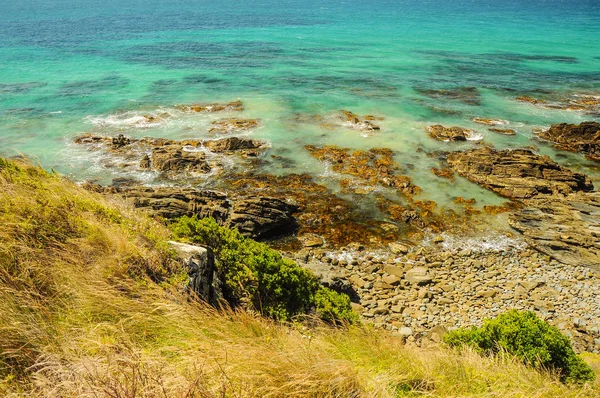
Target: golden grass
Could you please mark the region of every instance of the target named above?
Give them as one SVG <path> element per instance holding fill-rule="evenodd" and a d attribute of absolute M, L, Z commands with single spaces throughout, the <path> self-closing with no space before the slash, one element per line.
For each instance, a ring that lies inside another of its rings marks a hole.
<path fill-rule="evenodd" d="M 483 358 L 472 352 L 457 353 L 441 348 L 422 349 L 405 347 L 398 338 L 363 326 L 337 330 L 321 326 L 283 325 L 243 312 L 226 311 L 220 312 L 190 300 L 180 291 L 185 274 L 171 258 L 165 244 L 170 234 L 163 226 L 138 213 L 122 202 L 85 191 L 68 181 L 31 166 L 0 160 L 0 396 L 59 397 L 390 397 L 398 396 L 491 397 L 599 397 L 599 381 L 580 387 L 566 387 L 551 375 L 537 372 L 507 358 Z M 598 357 L 588 356 L 587 360 L 600 373 Z"/>

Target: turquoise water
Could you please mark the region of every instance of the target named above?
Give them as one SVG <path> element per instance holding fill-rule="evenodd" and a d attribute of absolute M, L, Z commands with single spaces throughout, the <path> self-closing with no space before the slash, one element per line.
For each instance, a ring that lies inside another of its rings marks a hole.
<path fill-rule="evenodd" d="M 332 144 L 354 148 L 387 147 L 397 150 L 397 160 L 424 191 L 422 196 L 445 203 L 453 196 L 476 197 L 483 203 L 501 203 L 501 199 L 461 179 L 451 182 L 435 177 L 429 170 L 439 163 L 421 151 L 462 149 L 478 145 L 473 141 L 462 144 L 435 142 L 423 132 L 428 124 L 458 125 L 478 130 L 484 141 L 500 148 L 533 145 L 563 164 L 591 175 L 600 185 L 600 174 L 596 166 L 577 154 L 558 154 L 549 146 L 533 139 L 533 130 L 559 122 L 578 122 L 600 118 L 582 112 L 547 109 L 514 100 L 516 96 L 555 97 L 583 94 L 600 95 L 600 2 L 594 0 L 554 1 L 479 0 L 444 2 L 428 0 L 364 1 L 155 1 L 79 0 L 31 0 L 4 4 L 0 19 L 0 153 L 7 155 L 22 153 L 77 179 L 95 179 L 108 182 L 120 172 L 104 167 L 97 155 L 71 144 L 73 137 L 83 132 L 179 138 L 210 138 L 209 123 L 228 114 L 179 114 L 173 106 L 180 104 L 242 100 L 247 108 L 240 116 L 261 118 L 262 127 L 246 134 L 271 142 L 269 154 L 280 154 L 296 161 L 291 169 L 270 168 L 271 173 L 310 172 L 322 180 L 333 178 L 326 166 L 311 158 L 303 148 L 305 144 Z M 321 114 L 330 119 L 340 109 L 383 117 L 381 131 L 366 135 L 342 126 L 330 130 L 315 123 L 297 122 L 297 114 Z M 519 134 L 503 137 L 472 121 L 474 117 L 505 119 Z M 466 99 L 432 98 L 424 90 L 475 87 L 475 95 Z M 139 116 L 164 112 L 173 115 L 165 123 L 140 124 Z"/>

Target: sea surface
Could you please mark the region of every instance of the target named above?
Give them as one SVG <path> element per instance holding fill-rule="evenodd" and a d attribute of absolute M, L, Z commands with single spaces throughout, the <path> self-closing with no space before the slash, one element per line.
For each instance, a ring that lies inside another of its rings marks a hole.
<path fill-rule="evenodd" d="M 559 122 L 577 123 L 600 118 L 577 111 L 550 109 L 514 100 L 523 94 L 538 98 L 600 94 L 600 1 L 596 0 L 394 0 L 240 0 L 186 1 L 130 0 L 23 0 L 3 1 L 0 17 L 0 155 L 24 154 L 41 164 L 79 180 L 94 180 L 106 183 L 119 176 L 119 169 L 107 168 L 96 155 L 72 143 L 74 137 L 84 132 L 108 135 L 124 134 L 133 137 L 216 138 L 208 132 L 211 121 L 231 114 L 178 114 L 175 105 L 243 100 L 246 109 L 238 116 L 261 118 L 261 127 L 245 134 L 272 144 L 264 156 L 281 155 L 294 161 L 286 170 L 275 165 L 266 171 L 278 174 L 305 172 L 326 181 L 331 174 L 328 166 L 311 157 L 303 146 L 332 144 L 350 148 L 386 147 L 395 150 L 398 162 L 423 190 L 422 197 L 450 205 L 454 196 L 476 197 L 480 205 L 503 203 L 502 199 L 463 179 L 449 181 L 435 176 L 429 171 L 439 163 L 426 152 L 456 150 L 478 146 L 476 140 L 463 143 L 436 142 L 424 132 L 430 124 L 457 125 L 477 130 L 477 137 L 498 148 L 532 146 L 565 166 L 587 173 L 600 187 L 600 168 L 577 154 L 556 152 L 550 145 L 536 140 L 533 132 Z M 341 126 L 325 128 L 322 124 L 306 122 L 304 115 L 322 115 L 326 120 L 341 110 L 381 117 L 381 130 L 369 134 Z M 475 117 L 504 119 L 519 134 L 505 137 L 473 122 Z M 147 123 L 142 116 L 166 114 L 171 115 L 165 122 Z M 465 96 L 436 96 L 435 90 L 464 90 Z M 146 176 L 145 183 L 153 183 L 153 176 Z"/>

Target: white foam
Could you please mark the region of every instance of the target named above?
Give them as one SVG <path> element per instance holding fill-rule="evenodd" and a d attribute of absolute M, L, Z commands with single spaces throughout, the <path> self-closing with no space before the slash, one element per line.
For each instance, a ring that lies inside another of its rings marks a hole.
<path fill-rule="evenodd" d="M 484 138 L 482 134 L 477 132 L 473 130 L 470 130 L 465 133 L 465 135 L 467 140 L 470 141 L 478 141 L 483 139 Z"/>

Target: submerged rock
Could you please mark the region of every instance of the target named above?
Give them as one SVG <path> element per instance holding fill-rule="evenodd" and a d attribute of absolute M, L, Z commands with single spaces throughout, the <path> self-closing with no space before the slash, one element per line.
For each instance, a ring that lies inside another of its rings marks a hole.
<path fill-rule="evenodd" d="M 496 150 L 489 148 L 481 148 L 460 152 L 455 152 L 450 154 L 447 159 L 449 166 L 455 170 L 458 174 L 503 196 L 515 199 L 527 199 L 544 194 L 560 194 L 565 195 L 579 191 L 588 192 L 594 189 L 590 179 L 585 175 L 573 172 L 557 164 L 548 157 L 535 154 L 531 151 L 526 149 L 504 150 Z"/>
<path fill-rule="evenodd" d="M 185 112 L 206 113 L 210 113 L 228 111 L 243 111 L 244 107 L 242 102 L 238 100 L 239 101 L 235 101 L 227 103 L 198 104 L 186 105 L 179 105 L 175 107 L 180 110 Z"/>
<path fill-rule="evenodd" d="M 457 87 L 459 88 L 443 89 L 429 89 L 415 88 L 415 90 L 421 94 L 431 98 L 455 100 L 465 104 L 477 106 L 481 105 L 480 94 L 476 87 Z"/>
<path fill-rule="evenodd" d="M 553 142 L 557 148 L 565 150 L 584 153 L 588 159 L 600 161 L 600 123 L 596 122 L 584 122 L 578 125 L 565 123 L 552 125 L 548 130 L 537 133 L 540 138 Z"/>
<path fill-rule="evenodd" d="M 373 123 L 377 118 L 371 115 L 367 115 L 362 118 L 359 116 L 347 110 L 343 110 L 342 112 L 345 118 L 346 123 L 350 124 L 350 127 L 357 130 L 366 131 L 375 131 L 380 130 L 380 126 Z"/>
<path fill-rule="evenodd" d="M 489 126 L 504 125 L 508 124 L 509 123 L 505 120 L 499 119 L 476 118 L 472 120 L 476 123 L 487 125 Z"/>
<path fill-rule="evenodd" d="M 215 133 L 227 133 L 245 131 L 259 126 L 259 119 L 250 119 L 232 118 L 227 119 L 223 119 L 212 122 L 213 127 L 208 132 Z"/>

